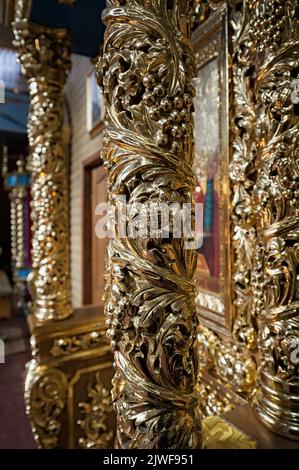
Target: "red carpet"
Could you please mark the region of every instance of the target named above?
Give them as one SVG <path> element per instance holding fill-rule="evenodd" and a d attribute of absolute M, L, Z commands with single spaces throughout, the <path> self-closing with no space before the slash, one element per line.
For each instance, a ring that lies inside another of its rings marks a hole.
<path fill-rule="evenodd" d="M 26 415 L 23 394 L 23 388 L 25 364 L 30 358 L 29 346 L 28 346 L 27 351 L 6 357 L 6 364 L 0 364 L 0 449 L 32 449 L 36 448 L 28 418 Z M 26 323 L 24 318 L 0 321 L 0 329 L 7 327 L 15 326 L 22 327 L 26 332 Z M 25 341 L 29 344 L 28 336 Z"/>

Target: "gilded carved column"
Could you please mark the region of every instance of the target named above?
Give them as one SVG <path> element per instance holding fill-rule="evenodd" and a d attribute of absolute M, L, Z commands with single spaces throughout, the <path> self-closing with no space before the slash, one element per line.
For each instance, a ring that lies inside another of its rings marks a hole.
<path fill-rule="evenodd" d="M 32 220 L 33 224 L 32 233 L 32 264 L 33 270 L 29 283 L 33 301 L 33 312 L 37 319 L 41 321 L 64 319 L 72 314 L 70 298 L 69 271 L 69 224 L 68 201 L 68 179 L 62 134 L 63 120 L 63 88 L 71 66 L 69 40 L 66 30 L 47 28 L 31 23 L 27 20 L 18 20 L 13 25 L 16 45 L 19 51 L 19 59 L 23 72 L 28 79 L 30 98 L 30 106 L 28 126 L 30 149 L 29 165 L 32 179 Z"/>
<path fill-rule="evenodd" d="M 184 249 L 184 240 L 172 236 L 172 227 L 168 239 L 154 238 L 135 239 L 122 234 L 118 225 L 115 237 L 109 243 L 106 295 L 106 309 L 108 332 L 115 353 L 116 370 L 113 395 L 118 422 L 117 446 L 123 448 L 197 448 L 201 446 L 201 424 L 198 412 L 195 390 L 197 367 L 195 342 L 197 323 L 195 312 L 193 275 L 196 263 L 196 252 Z M 185 0 L 174 2 L 151 0 L 111 0 L 104 11 L 103 20 L 107 27 L 103 55 L 98 64 L 99 80 L 103 87 L 110 123 L 107 129 L 103 152 L 109 176 L 109 201 L 117 209 L 119 197 L 125 197 L 127 204 L 165 201 L 174 202 L 191 202 L 195 183 L 193 173 L 193 136 L 192 99 L 194 91 L 191 81 L 195 74 L 193 55 L 190 43 L 190 3 Z"/>
<path fill-rule="evenodd" d="M 250 27 L 252 45 L 255 52 L 256 76 L 255 88 L 256 102 L 256 139 L 257 157 L 256 161 L 257 177 L 255 188 L 256 215 L 259 240 L 257 267 L 263 274 L 263 282 L 255 287 L 255 300 L 256 314 L 260 321 L 260 342 L 261 362 L 260 366 L 261 388 L 257 401 L 257 411 L 264 424 L 276 433 L 299 440 L 299 283 L 298 279 L 299 261 L 299 176 L 298 159 L 299 137 L 299 119 L 295 88 L 298 81 L 299 59 L 299 38 L 297 1 L 293 0 L 285 2 L 272 0 L 266 1 L 254 1 Z"/>

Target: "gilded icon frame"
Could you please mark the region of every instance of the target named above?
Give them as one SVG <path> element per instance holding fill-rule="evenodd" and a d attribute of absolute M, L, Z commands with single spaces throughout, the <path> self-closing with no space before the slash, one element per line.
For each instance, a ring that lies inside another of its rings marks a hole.
<path fill-rule="evenodd" d="M 228 111 L 229 107 L 228 98 L 228 31 L 227 26 L 228 20 L 226 3 L 221 8 L 210 16 L 193 34 L 193 45 L 195 54 L 196 68 L 199 74 L 206 67 L 217 61 L 218 83 L 218 118 L 219 136 L 219 173 L 218 177 L 219 181 L 219 256 L 220 272 L 218 284 L 219 292 L 213 292 L 201 287 L 200 283 L 206 280 L 197 272 L 196 276 L 197 292 L 196 300 L 197 310 L 201 323 L 211 329 L 215 329 L 225 337 L 230 329 L 232 322 L 231 295 L 231 277 L 230 268 L 231 262 L 229 220 L 229 179 L 228 175 L 229 155 L 229 118 Z M 195 90 L 198 85 L 198 77 L 194 81 Z M 197 147 L 197 140 L 195 134 L 195 152 Z M 195 107 L 195 119 L 196 117 L 196 105 Z"/>
<path fill-rule="evenodd" d="M 222 271 L 226 276 L 220 299 L 225 311 L 222 321 L 219 314 L 197 304 L 197 313 L 199 320 L 198 346 L 200 369 L 198 384 L 201 408 L 204 415 L 221 414 L 239 405 L 253 400 L 257 390 L 258 369 L 257 342 L 258 329 L 252 314 L 252 290 L 250 284 L 254 276 L 252 248 L 255 240 L 255 230 L 251 221 L 246 220 L 246 228 L 235 195 L 240 193 L 245 201 L 251 198 L 252 189 L 246 176 L 238 179 L 237 173 L 240 162 L 245 161 L 248 149 L 243 147 L 243 126 L 245 122 L 253 133 L 253 114 L 250 99 L 250 91 L 244 77 L 250 65 L 241 57 L 243 36 L 248 26 L 248 12 L 246 2 L 240 1 L 235 6 L 228 2 L 203 2 L 202 9 L 197 16 L 199 24 L 192 35 L 197 70 L 203 65 L 217 56 L 220 64 L 219 111 L 221 151 L 220 166 L 220 174 L 223 179 L 222 186 L 221 201 L 223 236 L 221 247 L 222 255 L 221 261 Z M 245 234 L 241 244 L 240 233 Z M 253 145 L 250 138 L 247 146 Z M 245 105 L 244 97 L 249 98 Z M 218 299 L 212 305 L 217 305 Z"/>

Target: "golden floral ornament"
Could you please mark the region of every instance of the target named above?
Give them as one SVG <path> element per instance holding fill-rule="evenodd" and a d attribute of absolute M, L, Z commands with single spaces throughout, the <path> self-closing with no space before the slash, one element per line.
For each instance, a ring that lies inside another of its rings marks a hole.
<path fill-rule="evenodd" d="M 201 426 L 195 387 L 197 374 L 196 343 L 195 289 L 193 279 L 196 262 L 196 251 L 184 249 L 184 240 L 140 239 L 122 238 L 117 235 L 109 244 L 106 295 L 106 311 L 109 337 L 115 353 L 116 371 L 114 379 L 114 405 L 118 418 L 117 446 L 124 448 L 197 448 L 201 446 Z M 190 45 L 190 5 L 188 1 L 178 1 L 172 6 L 166 1 L 129 0 L 122 2 L 110 0 L 102 16 L 107 27 L 103 55 L 97 66 L 99 80 L 103 88 L 109 120 L 102 154 L 109 174 L 109 202 L 115 205 L 119 196 L 125 195 L 128 203 L 154 201 L 191 202 L 195 183 L 192 167 L 193 159 L 193 140 L 192 99 L 194 91 L 191 81 L 195 73 L 194 59 Z"/>
<path fill-rule="evenodd" d="M 35 359 L 32 359 L 27 366 L 25 385 L 25 400 L 27 412 L 30 409 L 30 418 L 35 439 L 38 441 L 40 447 L 45 448 L 56 448 L 58 443 L 61 426 L 60 417 L 66 404 L 67 390 L 67 379 L 64 373 L 57 369 L 48 367 L 44 365 L 39 365 Z"/>
<path fill-rule="evenodd" d="M 98 331 L 94 330 L 87 333 L 55 339 L 50 350 L 50 354 L 54 357 L 68 356 L 74 353 L 82 351 L 86 351 L 98 347 L 102 344 L 105 334 L 103 330 Z"/>
<path fill-rule="evenodd" d="M 33 300 L 33 313 L 41 321 L 66 318 L 73 313 L 70 300 L 69 263 L 69 237 L 68 196 L 67 169 L 63 139 L 63 87 L 71 67 L 69 38 L 66 30 L 42 27 L 34 24 L 25 19 L 13 22 L 14 44 L 18 49 L 19 60 L 23 72 L 28 79 L 30 99 L 30 107 L 28 121 L 28 133 L 30 148 L 28 166 L 31 173 L 32 217 L 32 272 L 30 276 L 29 285 Z"/>
<path fill-rule="evenodd" d="M 257 147 L 256 166 L 257 176 L 254 191 L 254 199 L 256 206 L 256 223 L 258 228 L 259 242 L 263 244 L 263 251 L 260 261 L 262 267 L 263 283 L 255 285 L 255 297 L 258 301 L 261 361 L 261 388 L 256 401 L 257 410 L 264 424 L 277 433 L 298 440 L 299 436 L 298 389 L 299 384 L 298 365 L 293 354 L 299 342 L 298 266 L 299 262 L 298 215 L 299 176 L 298 161 L 299 127 L 298 110 L 292 100 L 293 80 L 298 79 L 299 61 L 299 39 L 298 2 L 291 0 L 283 3 L 276 0 L 254 2 L 250 28 L 252 42 L 256 51 L 255 89 L 256 99 L 255 111 L 256 117 L 256 137 Z M 259 36 L 253 34 L 256 29 L 260 31 Z"/>

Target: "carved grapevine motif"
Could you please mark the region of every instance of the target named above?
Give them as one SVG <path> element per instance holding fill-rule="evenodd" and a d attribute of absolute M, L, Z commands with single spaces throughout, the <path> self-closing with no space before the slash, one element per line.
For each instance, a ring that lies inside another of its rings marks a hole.
<path fill-rule="evenodd" d="M 69 39 L 66 31 L 40 27 L 25 20 L 13 23 L 15 39 L 14 44 L 18 47 L 20 64 L 23 72 L 28 79 L 30 98 L 30 107 L 28 121 L 28 133 L 30 148 L 29 166 L 32 182 L 31 186 L 32 202 L 32 264 L 33 270 L 30 276 L 29 284 L 33 300 L 33 312 L 39 320 L 61 319 L 70 316 L 72 312 L 70 300 L 69 269 L 69 231 L 67 170 L 62 132 L 63 126 L 63 88 L 69 71 L 71 67 Z"/>
<path fill-rule="evenodd" d="M 196 330 L 193 277 L 196 261 L 196 252 L 184 249 L 182 239 L 135 239 L 117 236 L 110 243 L 108 253 L 108 268 L 106 294 L 106 312 L 108 319 L 108 332 L 115 355 L 117 370 L 114 380 L 114 402 L 118 417 L 118 446 L 125 448 L 195 448 L 201 445 L 201 427 L 197 408 L 197 398 L 194 391 L 197 373 L 195 340 Z M 154 201 L 192 202 L 194 179 L 192 167 L 193 157 L 193 142 L 192 99 L 194 92 L 191 81 L 196 71 L 188 37 L 188 1 L 175 2 L 171 8 L 166 1 L 131 1 L 124 2 L 109 1 L 103 17 L 107 27 L 103 58 L 99 62 L 98 69 L 107 105 L 110 123 L 107 129 L 103 153 L 109 175 L 110 202 L 117 205 L 117 196 L 126 196 L 128 203 Z"/>
<path fill-rule="evenodd" d="M 265 249 L 263 262 L 265 288 L 262 307 L 261 349 L 264 355 L 265 364 L 279 377 L 288 381 L 298 381 L 298 367 L 291 363 L 289 351 L 291 342 L 298 337 L 299 322 L 298 317 L 298 281 L 297 277 L 299 258 L 298 218 L 299 212 L 298 198 L 299 194 L 299 169 L 298 165 L 299 123 L 298 111 L 291 99 L 293 79 L 298 78 L 299 60 L 298 43 L 299 45 L 298 22 L 296 15 L 297 1 L 273 2 L 254 2 L 254 12 L 251 22 L 252 31 L 271 17 L 270 27 L 262 29 L 260 42 L 255 42 L 259 66 L 256 83 L 257 104 L 256 108 L 257 118 L 257 126 L 256 135 L 258 147 L 257 163 L 258 175 L 255 191 L 255 199 L 258 215 L 257 219 L 260 236 L 264 241 Z M 276 29 L 270 44 L 266 34 Z M 255 295 L 259 295 L 258 287 Z"/>

